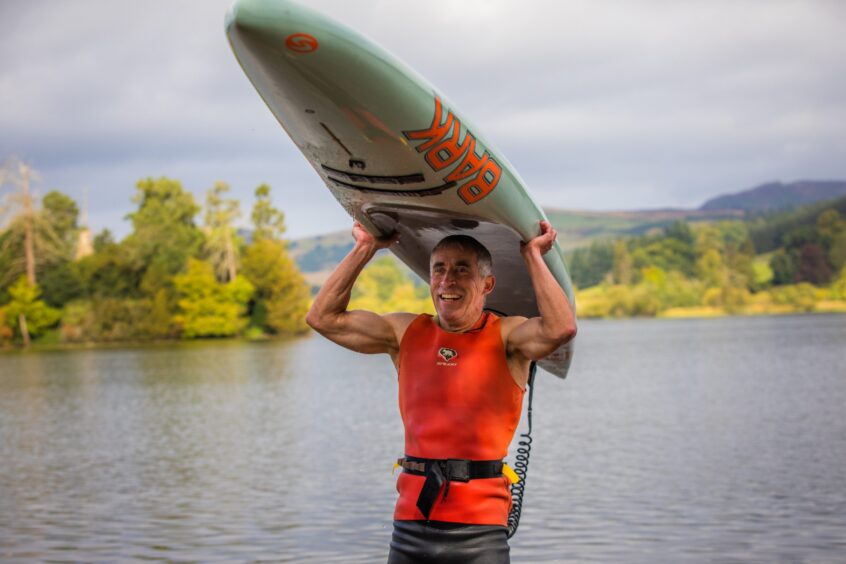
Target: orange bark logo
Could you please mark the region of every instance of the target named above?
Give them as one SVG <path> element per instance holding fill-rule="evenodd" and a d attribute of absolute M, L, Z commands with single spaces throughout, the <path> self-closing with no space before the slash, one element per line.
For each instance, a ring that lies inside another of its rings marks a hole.
<path fill-rule="evenodd" d="M 415 149 L 421 153 L 425 152 L 425 160 L 434 171 L 440 171 L 453 167 L 449 173 L 443 177 L 446 182 L 459 182 L 458 194 L 466 204 L 473 204 L 485 197 L 495 188 L 501 177 L 502 169 L 485 150 L 481 156 L 476 153 L 476 140 L 470 131 L 465 129 L 463 137 L 461 123 L 450 110 L 446 110 L 446 117 L 440 99 L 436 96 L 434 117 L 428 129 L 404 131 L 405 138 L 415 141 L 423 141 Z"/>
<path fill-rule="evenodd" d="M 315 51 L 318 47 L 318 41 L 311 35 L 303 33 L 289 35 L 286 39 L 285 44 L 289 49 L 298 53 L 309 53 Z"/>

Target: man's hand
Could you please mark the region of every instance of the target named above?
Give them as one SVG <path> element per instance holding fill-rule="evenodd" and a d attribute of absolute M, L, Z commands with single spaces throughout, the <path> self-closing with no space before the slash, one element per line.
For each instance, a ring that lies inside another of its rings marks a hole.
<path fill-rule="evenodd" d="M 401 337 L 406 327 L 415 316 L 411 314 L 401 313 L 382 315 L 366 311 L 348 311 L 353 285 L 366 264 L 379 249 L 386 248 L 398 240 L 398 232 L 384 238 L 377 238 L 370 234 L 357 220 L 353 225 L 352 234 L 356 242 L 353 248 L 337 267 L 322 286 L 316 297 L 306 318 L 307 323 L 314 329 L 332 341 L 351 350 L 367 353 L 389 353 L 396 362 Z"/>
<path fill-rule="evenodd" d="M 365 229 L 359 221 L 355 221 L 353 225 L 352 235 L 356 242 L 356 246 L 376 250 L 387 248 L 399 240 L 399 232 L 394 232 L 391 236 L 380 238 L 376 238 Z"/>
<path fill-rule="evenodd" d="M 507 353 L 510 359 L 516 355 L 525 360 L 540 360 L 553 352 L 560 346 L 573 338 L 576 332 L 575 319 L 568 298 L 546 265 L 543 256 L 552 248 L 557 234 L 548 221 L 540 221 L 540 234 L 527 242 L 521 244 L 521 253 L 527 268 L 535 294 L 540 315 L 530 319 L 517 318 L 509 323 L 511 327 L 506 339 Z"/>
<path fill-rule="evenodd" d="M 545 254 L 551 249 L 553 244 L 557 237 L 557 231 L 553 228 L 549 222 L 544 220 L 540 222 L 540 235 L 536 236 L 526 243 L 521 243 L 521 252 L 524 256 L 537 252 L 541 255 Z"/>

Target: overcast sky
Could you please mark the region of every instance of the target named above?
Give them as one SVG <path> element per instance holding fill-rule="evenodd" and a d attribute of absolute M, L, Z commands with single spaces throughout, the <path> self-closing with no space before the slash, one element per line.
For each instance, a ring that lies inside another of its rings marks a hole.
<path fill-rule="evenodd" d="M 508 157 L 542 206 L 600 210 L 698 206 L 714 195 L 738 191 L 772 180 L 845 179 L 846 167 L 846 2 L 768 0 L 628 1 L 316 0 L 304 2 L 369 36 L 427 78 Z M 17 154 L 41 172 L 40 194 L 56 188 L 80 200 L 87 189 L 90 226 L 126 235 L 129 227 L 123 216 L 134 208 L 130 200 L 138 178 L 163 175 L 179 179 L 202 200 L 216 179 L 227 181 L 240 201 L 246 222 L 256 184 L 271 183 L 275 203 L 285 211 L 291 238 L 343 229 L 351 222 L 264 105 L 234 59 L 224 36 L 223 19 L 231 0 L 60 1 L 0 0 L 0 159 Z"/>

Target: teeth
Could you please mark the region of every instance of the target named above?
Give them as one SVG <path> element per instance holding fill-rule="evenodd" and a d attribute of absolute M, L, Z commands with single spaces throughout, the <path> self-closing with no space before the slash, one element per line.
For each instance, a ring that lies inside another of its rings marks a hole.
<path fill-rule="evenodd" d="M 452 294 L 442 294 L 440 299 L 449 300 L 455 300 L 460 299 L 460 296 Z"/>

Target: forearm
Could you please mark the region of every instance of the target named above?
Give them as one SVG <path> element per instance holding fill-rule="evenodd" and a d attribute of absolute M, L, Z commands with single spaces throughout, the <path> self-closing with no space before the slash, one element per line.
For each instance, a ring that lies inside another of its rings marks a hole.
<path fill-rule="evenodd" d="M 554 341 L 567 341 L 576 333 L 575 317 L 568 298 L 552 274 L 545 262 L 541 253 L 536 249 L 529 249 L 522 254 L 533 286 L 540 315 L 541 332 L 544 338 Z"/>
<path fill-rule="evenodd" d="M 309 325 L 320 332 L 331 329 L 336 322 L 346 311 L 350 301 L 353 286 L 364 267 L 375 254 L 377 249 L 372 246 L 356 244 L 336 268 L 322 286 L 315 299 L 307 315 L 306 320 Z"/>

